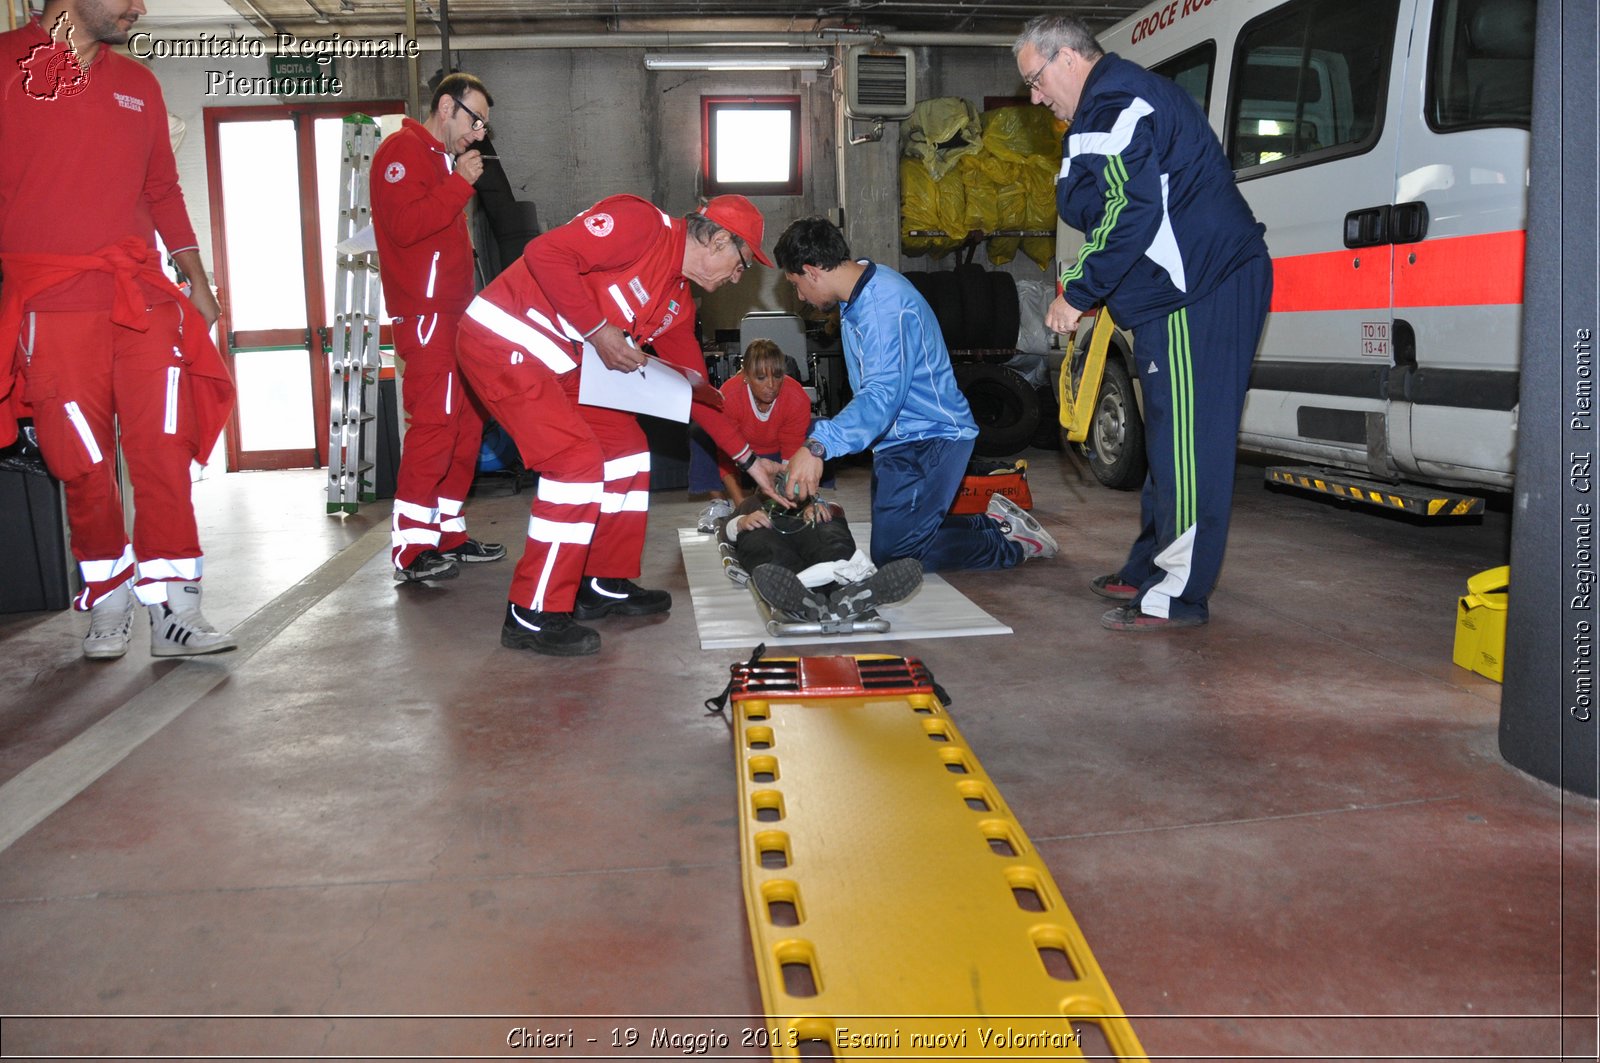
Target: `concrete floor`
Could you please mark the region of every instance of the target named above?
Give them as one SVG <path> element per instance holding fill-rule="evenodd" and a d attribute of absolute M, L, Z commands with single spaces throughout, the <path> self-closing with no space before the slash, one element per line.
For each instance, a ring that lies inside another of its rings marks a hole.
<path fill-rule="evenodd" d="M 151 661 L 143 640 L 119 663 L 80 659 L 81 616 L 37 613 L 0 619 L 0 1014 L 5 1056 L 500 1056 L 670 1058 L 683 1053 L 626 1044 L 626 1029 L 725 1033 L 732 1043 L 710 1056 L 761 1056 L 738 1036 L 762 1010 L 740 891 L 735 769 L 727 723 L 702 709 L 740 653 L 699 650 L 675 532 L 699 511 L 678 492 L 657 493 L 643 581 L 676 594 L 670 617 L 604 620 L 601 657 L 563 662 L 500 648 L 497 636 L 510 564 L 475 566 L 439 586 L 396 586 L 387 567 L 387 505 L 342 520 L 323 515 L 320 473 L 253 473 L 202 481 L 195 493 L 208 553 L 207 614 L 242 634 L 239 652 L 191 662 Z M 880 643 L 870 649 L 922 657 L 952 697 L 951 713 L 1047 863 L 1152 1059 L 1595 1059 L 1597 807 L 1518 773 L 1496 751 L 1499 686 L 1451 665 L 1455 599 L 1472 573 L 1505 561 L 1507 515 L 1465 525 L 1430 527 L 1262 487 L 1260 468 L 1241 466 L 1231 548 L 1208 628 L 1152 635 L 1104 632 L 1087 580 L 1117 567 L 1136 522 L 1138 496 L 1080 483 L 1056 454 L 1032 451 L 1036 511 L 1062 543 L 1062 556 L 1002 574 L 952 574 L 949 581 L 1018 633 L 1012 636 Z M 520 547 L 529 497 L 482 490 L 467 509 L 475 535 Z M 849 510 L 866 512 L 866 473 L 847 469 L 838 494 Z M 508 1047 L 522 1029 L 575 1037 L 572 1046 Z"/>

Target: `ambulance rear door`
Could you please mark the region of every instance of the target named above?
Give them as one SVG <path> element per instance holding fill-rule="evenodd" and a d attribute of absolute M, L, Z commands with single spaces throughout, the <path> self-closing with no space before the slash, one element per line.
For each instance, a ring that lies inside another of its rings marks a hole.
<path fill-rule="evenodd" d="M 1243 22 L 1232 50 L 1221 137 L 1243 194 L 1266 229 L 1275 282 L 1272 304 L 1244 412 L 1240 442 L 1263 450 L 1362 469 L 1386 478 L 1398 474 L 1389 440 L 1391 405 L 1388 387 L 1394 352 L 1392 289 L 1395 212 L 1396 167 L 1406 129 L 1398 114 L 1408 79 L 1408 44 L 1420 0 L 1292 0 L 1279 4 L 1251 4 L 1261 12 Z"/>
<path fill-rule="evenodd" d="M 1509 487 L 1512 480 L 1518 378 L 1534 38 L 1534 0 L 1432 0 L 1433 11 L 1419 17 L 1401 111 L 1401 140 L 1392 212 L 1411 228 L 1395 230 L 1393 362 L 1390 378 L 1390 442 L 1396 462 L 1410 475 L 1429 480 Z"/>

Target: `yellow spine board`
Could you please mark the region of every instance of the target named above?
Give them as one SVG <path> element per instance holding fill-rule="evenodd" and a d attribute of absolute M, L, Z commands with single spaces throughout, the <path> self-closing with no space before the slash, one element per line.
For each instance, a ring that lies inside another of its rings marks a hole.
<path fill-rule="evenodd" d="M 735 702 L 745 898 L 775 1059 L 934 1059 L 1147 1058 L 1045 864 L 936 697 L 928 693 L 819 696 L 802 691 Z"/>

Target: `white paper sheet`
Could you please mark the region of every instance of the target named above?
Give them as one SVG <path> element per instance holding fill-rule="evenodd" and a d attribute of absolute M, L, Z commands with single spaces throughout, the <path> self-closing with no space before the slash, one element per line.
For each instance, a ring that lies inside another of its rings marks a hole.
<path fill-rule="evenodd" d="M 377 248 L 375 234 L 375 227 L 370 224 L 350 235 L 350 237 L 336 245 L 336 250 L 339 254 L 354 255 L 376 252 Z"/>
<path fill-rule="evenodd" d="M 724 574 L 714 535 L 691 528 L 679 528 L 680 547 L 688 577 L 696 625 L 702 649 L 725 648 L 752 648 L 760 642 L 771 646 L 839 644 L 1013 633 L 1011 628 L 995 619 L 934 573 L 925 573 L 921 590 L 901 604 L 880 608 L 879 615 L 890 622 L 891 630 L 882 633 L 820 634 L 771 636 L 767 631 L 753 591 L 735 583 Z M 861 543 L 870 541 L 870 525 L 852 523 L 851 531 Z"/>
<path fill-rule="evenodd" d="M 641 370 L 630 373 L 607 369 L 592 343 L 584 343 L 579 395 L 580 403 L 651 415 L 683 423 L 688 423 L 692 394 L 692 384 L 674 368 L 657 358 L 649 357 Z"/>

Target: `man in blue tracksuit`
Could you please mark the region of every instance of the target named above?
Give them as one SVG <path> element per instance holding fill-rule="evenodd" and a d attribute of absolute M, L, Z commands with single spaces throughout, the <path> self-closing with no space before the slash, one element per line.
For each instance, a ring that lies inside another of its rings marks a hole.
<path fill-rule="evenodd" d="M 1235 186 L 1231 169 L 1205 116 L 1187 93 L 1169 80 L 1102 50 L 1086 25 L 1074 17 L 1049 15 L 1031 19 L 1014 45 L 1018 68 L 1035 101 L 1069 124 L 1056 191 L 1062 221 L 1086 234 L 1086 243 L 1061 276 L 1062 293 L 1047 311 L 1046 324 L 1059 333 L 1073 332 L 1084 312 L 1103 302 L 1120 325 L 1134 330 L 1134 352 L 1144 403 L 1149 474 L 1143 490 L 1141 531 L 1122 570 L 1091 582 L 1096 594 L 1126 603 L 1101 617 L 1112 630 L 1155 630 L 1204 624 L 1223 558 L 1230 515 L 1238 430 L 1249 375 L 1270 300 L 1273 270 L 1260 225 Z"/>
<path fill-rule="evenodd" d="M 1053 557 L 1057 545 L 1035 519 L 997 493 L 984 515 L 949 516 L 949 511 L 967 467 L 977 429 L 966 399 L 958 390 L 946 347 L 932 309 L 901 274 L 867 260 L 853 260 L 841 231 L 826 219 L 811 216 L 791 224 L 777 241 L 773 257 L 802 300 L 823 310 L 839 305 L 846 367 L 854 398 L 833 419 L 815 421 L 804 446 L 788 459 L 789 482 L 798 497 L 810 497 L 816 490 L 825 458 L 873 450 L 871 559 L 879 566 L 904 557 L 917 558 L 925 570 L 1010 568 L 1030 557 Z"/>

